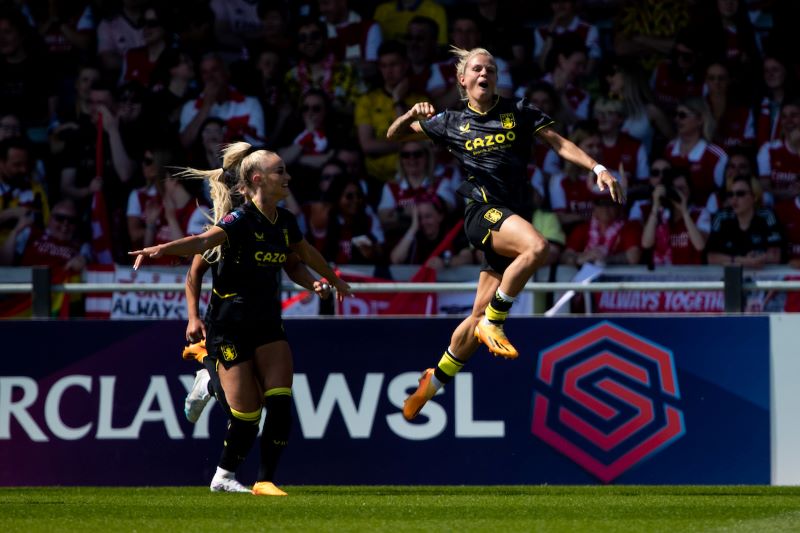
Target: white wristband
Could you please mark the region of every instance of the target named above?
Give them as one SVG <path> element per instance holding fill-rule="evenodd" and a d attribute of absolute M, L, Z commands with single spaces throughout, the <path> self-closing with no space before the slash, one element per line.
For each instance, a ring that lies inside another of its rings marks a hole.
<path fill-rule="evenodd" d="M 592 171 L 597 175 L 604 171 L 607 171 L 607 168 L 600 164 L 598 164 L 593 167 Z"/>

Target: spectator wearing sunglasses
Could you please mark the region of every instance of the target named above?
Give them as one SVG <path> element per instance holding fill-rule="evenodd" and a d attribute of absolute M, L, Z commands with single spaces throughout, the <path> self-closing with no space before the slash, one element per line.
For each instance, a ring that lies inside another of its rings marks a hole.
<path fill-rule="evenodd" d="M 382 226 L 387 235 L 387 239 L 390 244 L 396 242 L 414 222 L 413 212 L 416 201 L 431 195 L 439 197 L 442 201 L 442 208 L 447 214 L 455 208 L 455 198 L 448 183 L 435 176 L 433 156 L 426 142 L 412 141 L 403 143 L 399 153 L 398 171 L 395 180 L 384 185 L 380 202 L 378 206 L 378 215 Z"/>
<path fill-rule="evenodd" d="M 670 162 L 663 158 L 658 158 L 651 163 L 647 180 L 647 187 L 638 187 L 629 191 L 629 198 L 633 197 L 638 198 L 632 202 L 627 219 L 634 221 L 640 221 L 643 225 L 652 206 L 652 196 L 654 189 L 660 185 L 667 177 L 671 175 L 672 166 Z"/>
<path fill-rule="evenodd" d="M 299 109 L 299 120 L 294 122 L 303 124 L 303 128 L 294 138 L 290 144 L 279 149 L 278 153 L 286 164 L 293 178 L 291 185 L 293 192 L 302 202 L 316 195 L 317 184 L 320 168 L 333 157 L 332 143 L 328 131 L 331 124 L 329 104 L 325 93 L 318 89 L 311 89 L 303 96 L 302 103 Z"/>
<path fill-rule="evenodd" d="M 783 239 L 778 221 L 772 210 L 760 207 L 761 195 L 761 188 L 758 180 L 752 177 L 737 176 L 733 180 L 726 192 L 731 207 L 721 211 L 714 217 L 707 245 L 708 264 L 727 265 L 741 265 L 747 268 L 760 268 L 766 264 L 780 264 Z"/>
<path fill-rule="evenodd" d="M 142 25 L 142 33 L 145 44 L 140 47 L 129 49 L 124 56 L 121 79 L 127 82 L 136 81 L 144 87 L 150 87 L 153 73 L 171 45 L 172 35 L 167 12 L 162 6 L 150 5 L 144 11 Z"/>
<path fill-rule="evenodd" d="M 724 186 L 724 171 L 729 157 L 722 148 L 710 141 L 714 136 L 716 124 L 704 98 L 694 97 L 683 100 L 677 107 L 674 116 L 677 133 L 676 138 L 669 142 L 664 151 L 664 157 L 669 160 L 674 167 L 689 167 L 693 197 L 692 202 L 703 206 L 715 190 Z"/>
<path fill-rule="evenodd" d="M 298 24 L 296 36 L 298 59 L 297 65 L 286 73 L 284 80 L 290 103 L 301 102 L 304 94 L 313 88 L 322 91 L 331 103 L 332 109 L 338 113 L 348 116 L 352 115 L 356 99 L 363 91 L 357 72 L 350 63 L 339 61 L 328 46 L 327 28 L 324 22 L 307 18 L 301 20 Z"/>
<path fill-rule="evenodd" d="M 78 215 L 75 202 L 68 199 L 63 199 L 54 205 L 47 224 L 44 229 L 35 226 L 30 212 L 20 216 L 10 238 L 5 242 L 0 250 L 1 264 L 20 266 L 51 266 L 54 279 L 63 281 L 65 273 L 79 273 L 84 269 L 90 256 L 90 250 L 87 243 L 82 243 L 77 239 Z"/>
<path fill-rule="evenodd" d="M 330 205 L 327 225 L 323 228 L 314 228 L 308 235 L 308 241 L 320 251 L 327 261 L 339 264 L 376 264 L 381 257 L 384 234 L 378 219 L 366 204 L 364 194 L 357 179 L 347 175 L 339 175 L 332 180 L 328 189 L 326 198 Z"/>

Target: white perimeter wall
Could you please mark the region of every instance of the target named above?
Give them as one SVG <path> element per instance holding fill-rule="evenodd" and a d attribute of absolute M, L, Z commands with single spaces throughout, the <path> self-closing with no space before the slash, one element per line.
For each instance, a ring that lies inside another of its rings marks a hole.
<path fill-rule="evenodd" d="M 772 459 L 772 472 L 771 476 L 773 485 L 800 485 L 800 314 L 776 314 L 770 316 L 771 346 L 771 397 Z"/>

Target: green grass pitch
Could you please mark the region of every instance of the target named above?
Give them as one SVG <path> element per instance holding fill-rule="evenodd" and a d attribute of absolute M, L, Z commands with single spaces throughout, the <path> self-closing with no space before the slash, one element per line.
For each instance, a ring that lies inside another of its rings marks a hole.
<path fill-rule="evenodd" d="M 800 487 L 610 486 L 606 487 L 522 486 L 445 487 L 441 486 L 285 486 L 288 498 L 257 497 L 246 494 L 213 494 L 201 487 L 135 488 L 50 487 L 0 488 L 0 531 L 7 532 L 110 531 L 217 533 L 271 531 L 389 531 L 476 531 L 494 533 L 514 531 L 537 532 L 759 532 L 800 532 Z"/>

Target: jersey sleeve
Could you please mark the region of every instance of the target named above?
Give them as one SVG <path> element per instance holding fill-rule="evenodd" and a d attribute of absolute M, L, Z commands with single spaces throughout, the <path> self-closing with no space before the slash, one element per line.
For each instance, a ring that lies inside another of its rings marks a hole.
<path fill-rule="evenodd" d="M 247 233 L 246 228 L 247 230 L 244 214 L 241 210 L 238 209 L 230 212 L 221 219 L 216 225 L 225 231 L 229 246 L 235 246 L 245 238 Z"/>
<path fill-rule="evenodd" d="M 441 112 L 427 120 L 421 121 L 419 123 L 422 130 L 429 138 L 435 142 L 441 142 L 445 140 L 447 136 L 448 115 L 446 111 L 445 112 Z"/>
<path fill-rule="evenodd" d="M 524 118 L 526 124 L 531 126 L 534 133 L 537 133 L 544 128 L 555 123 L 553 119 L 533 104 L 526 99 L 521 99 L 518 104 L 518 107 Z"/>

